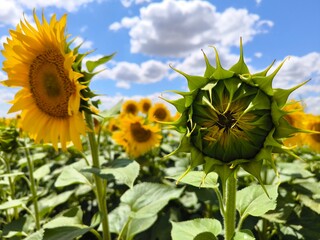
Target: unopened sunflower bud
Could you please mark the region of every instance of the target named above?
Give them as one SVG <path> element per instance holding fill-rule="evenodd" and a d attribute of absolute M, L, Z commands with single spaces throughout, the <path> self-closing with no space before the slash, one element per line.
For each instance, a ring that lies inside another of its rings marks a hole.
<path fill-rule="evenodd" d="M 240 57 L 238 62 L 227 71 L 221 66 L 217 50 L 214 48 L 216 55 L 216 67 L 212 66 L 204 53 L 206 68 L 204 76 L 192 76 L 173 68 L 187 79 L 189 92 L 172 91 L 182 96 L 179 100 L 166 100 L 173 104 L 181 115 L 179 119 L 171 124 L 177 131 L 184 133 L 179 147 L 174 153 L 181 151 L 191 153 L 191 159 L 190 166 L 186 173 L 198 165 L 204 164 L 204 171 L 208 173 L 215 170 L 221 176 L 222 171 L 229 176 L 238 165 L 260 180 L 261 160 L 269 161 L 275 169 L 271 156 L 272 152 L 290 152 L 283 144 L 283 140 L 300 130 L 290 125 L 285 118 L 286 112 L 283 108 L 290 94 L 304 83 L 290 89 L 272 89 L 272 82 L 275 76 L 282 66 L 283 61 L 270 75 L 266 75 L 274 63 L 265 70 L 259 73 L 251 74 L 244 60 L 242 44 L 240 40 Z"/>

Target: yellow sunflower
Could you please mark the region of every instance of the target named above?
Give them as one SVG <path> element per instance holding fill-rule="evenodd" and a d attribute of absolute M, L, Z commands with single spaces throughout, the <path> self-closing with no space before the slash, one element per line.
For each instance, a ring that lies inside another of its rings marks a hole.
<path fill-rule="evenodd" d="M 36 143 L 45 142 L 50 142 L 57 150 L 59 142 L 64 151 L 68 142 L 72 141 L 76 148 L 81 149 L 82 147 L 80 135 L 86 133 L 86 127 L 83 115 L 79 110 L 80 106 L 80 91 L 86 87 L 80 84 L 77 80 L 83 75 L 74 71 L 72 66 L 76 57 L 73 51 L 69 49 L 70 43 L 67 43 L 67 35 L 65 35 L 66 21 L 66 15 L 62 16 L 60 20 L 56 20 L 56 15 L 52 16 L 50 22 L 47 21 L 42 13 L 42 24 L 34 11 L 33 15 L 36 26 L 32 26 L 26 19 L 19 24 L 16 29 L 10 31 L 10 37 L 4 45 L 4 49 L 2 53 L 5 58 L 3 65 L 3 70 L 8 74 L 8 79 L 1 83 L 9 87 L 23 87 L 17 93 L 11 103 L 14 105 L 10 108 L 9 113 L 21 111 L 21 117 L 20 122 L 24 131 L 28 132 L 30 137 L 34 139 Z"/>
<path fill-rule="evenodd" d="M 159 146 L 162 138 L 160 126 L 156 125 L 151 125 L 146 123 L 142 117 L 136 116 L 129 116 L 122 119 L 120 129 L 119 131 L 115 131 L 112 136 L 115 141 L 120 145 L 122 145 L 129 156 L 136 158 L 148 152 L 155 147 Z"/>
<path fill-rule="evenodd" d="M 144 113 L 148 113 L 149 109 L 151 108 L 152 104 L 151 100 L 148 98 L 142 98 L 139 102 L 139 107 L 141 112 Z"/>
<path fill-rule="evenodd" d="M 292 100 L 282 109 L 289 113 L 283 117 L 288 121 L 288 123 L 294 127 L 302 129 L 306 129 L 305 122 L 306 124 L 307 116 L 304 111 L 304 107 L 303 107 L 302 103 L 294 100 Z M 304 139 L 306 134 L 302 133 L 296 133 L 293 137 L 289 138 L 288 138 L 284 141 L 284 145 L 289 147 L 294 146 L 301 146 L 305 145 Z"/>
<path fill-rule="evenodd" d="M 164 122 L 170 121 L 171 117 L 170 111 L 168 109 L 163 103 L 156 103 L 149 109 L 148 116 L 150 121 L 154 121 L 155 122 L 159 121 Z"/>
<path fill-rule="evenodd" d="M 319 132 L 318 134 L 314 133 L 316 134 L 306 134 L 305 138 L 304 139 L 305 144 L 309 145 L 310 148 L 317 152 L 320 152 L 320 136 Z M 320 132 L 320 117 L 309 114 L 308 113 L 307 118 L 306 129 L 315 131 Z"/>
<path fill-rule="evenodd" d="M 127 100 L 123 103 L 122 108 L 121 114 L 122 113 L 123 114 L 128 114 L 137 115 L 139 111 L 139 106 L 137 101 L 129 99 L 130 100 Z"/>

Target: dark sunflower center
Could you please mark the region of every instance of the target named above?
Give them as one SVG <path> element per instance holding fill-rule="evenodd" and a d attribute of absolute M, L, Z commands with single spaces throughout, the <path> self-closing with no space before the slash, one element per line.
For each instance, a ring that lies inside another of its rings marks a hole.
<path fill-rule="evenodd" d="M 151 131 L 147 129 L 143 128 L 143 126 L 138 122 L 136 123 L 132 123 L 130 126 L 130 128 L 132 136 L 136 142 L 142 143 L 143 142 L 147 142 L 151 137 Z"/>
<path fill-rule="evenodd" d="M 167 116 L 167 111 L 166 113 L 165 109 L 161 108 L 157 109 L 156 109 L 154 113 L 155 118 L 160 121 L 161 121 L 165 120 Z"/>
<path fill-rule="evenodd" d="M 236 122 L 236 120 L 233 115 L 230 111 L 229 111 L 224 114 L 220 114 L 219 113 L 218 118 L 217 124 L 221 130 L 222 129 L 227 132 Z"/>
<path fill-rule="evenodd" d="M 64 57 L 59 50 L 55 49 L 48 49 L 48 50 L 38 55 L 31 63 L 28 76 L 29 78 L 30 89 L 37 106 L 43 112 L 53 117 L 57 117 L 62 118 L 68 117 L 68 104 L 70 96 L 74 93 L 75 89 L 75 85 L 70 81 L 67 70 L 64 67 Z"/>
<path fill-rule="evenodd" d="M 311 136 L 313 139 L 315 141 L 320 143 L 320 134 L 311 134 Z M 318 131 L 320 131 L 320 123 L 314 123 L 313 130 Z"/>
<path fill-rule="evenodd" d="M 136 114 L 136 113 L 138 110 L 135 104 L 129 104 L 126 108 L 126 112 L 132 114 Z"/>

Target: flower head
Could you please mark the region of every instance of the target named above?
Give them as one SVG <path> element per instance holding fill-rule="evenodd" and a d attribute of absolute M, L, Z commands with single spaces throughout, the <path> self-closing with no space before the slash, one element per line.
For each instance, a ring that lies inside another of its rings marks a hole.
<path fill-rule="evenodd" d="M 205 173 L 215 171 L 226 179 L 234 171 L 240 166 L 257 178 L 261 183 L 260 172 L 263 160 L 268 160 L 274 168 L 276 167 L 270 154 L 275 151 L 291 153 L 283 144 L 283 140 L 301 130 L 290 125 L 285 118 L 287 112 L 283 109 L 290 93 L 303 84 L 287 90 L 281 89 L 272 89 L 272 83 L 273 79 L 282 66 L 283 62 L 269 75 L 267 74 L 273 64 L 260 73 L 251 74 L 244 60 L 242 45 L 240 41 L 240 57 L 238 62 L 227 71 L 221 66 L 217 50 L 214 48 L 216 55 L 216 68 L 211 65 L 204 53 L 206 68 L 204 76 L 192 76 L 178 70 L 174 69 L 185 77 L 188 82 L 189 92 L 172 91 L 182 96 L 179 100 L 166 100 L 173 104 L 181 115 L 179 119 L 170 124 L 183 135 L 179 148 L 173 153 L 181 151 L 191 153 L 190 167 L 182 177 L 195 167 L 203 164 Z"/>
<path fill-rule="evenodd" d="M 151 121 L 158 122 L 156 121 L 165 122 L 170 121 L 171 117 L 170 111 L 168 109 L 163 103 L 156 103 L 149 109 L 148 116 L 149 120 Z"/>
<path fill-rule="evenodd" d="M 67 142 L 71 141 L 80 150 L 82 146 L 79 136 L 85 134 L 86 128 L 85 123 L 80 108 L 80 91 L 87 87 L 80 84 L 78 79 L 84 76 L 73 69 L 73 64 L 76 58 L 76 53 L 70 49 L 65 32 L 66 24 L 66 15 L 62 16 L 60 20 L 56 20 L 56 15 L 52 16 L 49 23 L 42 15 L 42 23 L 38 18 L 34 10 L 33 16 L 36 26 L 34 27 L 26 20 L 20 22 L 16 30 L 10 30 L 10 37 L 4 45 L 4 49 L 2 53 L 5 58 L 3 65 L 3 70 L 8 74 L 8 79 L 2 83 L 9 87 L 22 87 L 11 102 L 13 104 L 8 113 L 21 111 L 21 127 L 37 142 L 51 142 L 56 149 L 61 142 L 62 149 L 66 149 Z"/>
<path fill-rule="evenodd" d="M 123 103 L 122 108 L 122 109 L 121 113 L 124 114 L 128 114 L 137 115 L 139 111 L 139 106 L 137 101 L 130 99 L 128 100 L 127 100 Z"/>
<path fill-rule="evenodd" d="M 142 113 L 148 113 L 149 109 L 151 108 L 152 104 L 151 100 L 148 98 L 142 98 L 139 102 L 139 108 Z"/>
<path fill-rule="evenodd" d="M 320 152 L 320 133 L 319 135 L 320 129 L 320 117 L 309 114 L 310 115 L 307 115 L 306 125 L 306 129 L 308 129 L 319 133 L 315 133 L 305 136 L 304 141 L 305 144 L 309 145 L 311 149 L 317 152 Z"/>
<path fill-rule="evenodd" d="M 160 127 L 157 125 L 153 125 L 146 123 L 142 117 L 129 115 L 122 118 L 121 121 L 120 126 L 118 131 L 113 132 L 112 138 L 120 145 L 122 145 L 129 156 L 136 158 L 148 152 L 155 147 L 158 147 L 160 143 L 162 138 L 161 131 Z"/>

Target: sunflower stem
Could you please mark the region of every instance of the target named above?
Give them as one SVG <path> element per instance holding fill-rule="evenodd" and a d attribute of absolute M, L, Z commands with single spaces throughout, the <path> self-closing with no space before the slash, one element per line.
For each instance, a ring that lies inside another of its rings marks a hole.
<path fill-rule="evenodd" d="M 94 174 L 94 179 L 96 186 L 95 192 L 98 203 L 99 210 L 101 214 L 101 218 L 103 233 L 103 240 L 111 240 L 111 237 L 109 229 L 108 214 L 107 206 L 106 191 L 106 187 L 107 185 L 105 181 L 98 176 Z M 94 128 L 92 115 L 89 113 L 85 113 L 85 118 L 88 125 L 91 130 L 88 133 L 89 142 L 91 151 L 92 159 L 92 166 L 96 168 L 100 169 L 99 155 L 98 153 L 99 151 L 97 141 L 95 135 L 93 131 Z"/>
<path fill-rule="evenodd" d="M 224 218 L 225 238 L 225 240 L 231 240 L 235 232 L 236 209 L 236 199 L 237 181 L 236 176 L 231 175 L 227 180 L 226 188 L 224 192 L 225 207 Z"/>
<path fill-rule="evenodd" d="M 39 231 L 41 227 L 40 224 L 40 218 L 38 204 L 38 199 L 36 185 L 34 177 L 34 167 L 33 162 L 31 159 L 29 150 L 26 143 L 25 144 L 24 149 L 25 151 L 27 162 L 29 174 L 29 178 L 30 178 L 29 184 L 32 196 L 32 200 L 34 208 L 34 217 L 37 231 L 38 229 Z"/>

